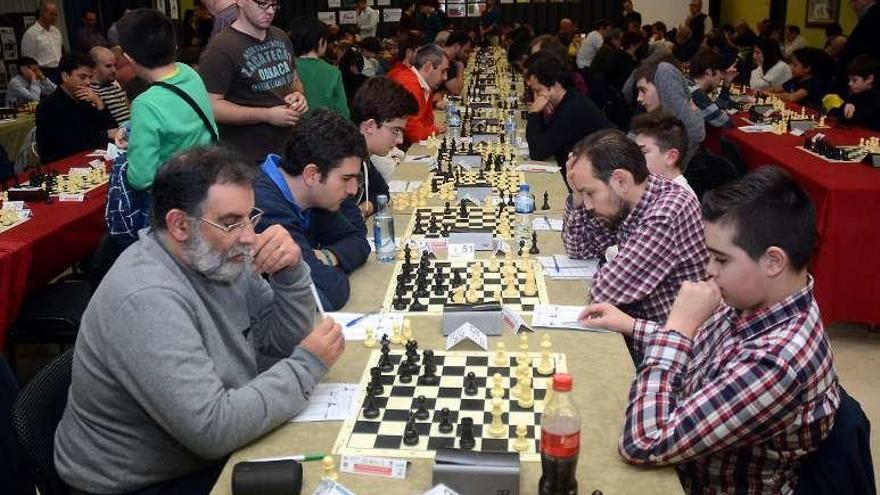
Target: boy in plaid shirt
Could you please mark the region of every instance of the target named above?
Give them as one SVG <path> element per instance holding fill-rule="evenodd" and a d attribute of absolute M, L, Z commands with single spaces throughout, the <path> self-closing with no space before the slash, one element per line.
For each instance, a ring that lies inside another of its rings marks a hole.
<path fill-rule="evenodd" d="M 795 471 L 802 457 L 817 448 L 832 427 L 841 396 L 831 352 L 813 295 L 813 280 L 806 270 L 816 241 L 815 210 L 804 190 L 779 168 L 765 167 L 730 185 L 707 193 L 702 208 L 710 257 L 708 282 L 684 282 L 664 324 L 632 318 L 606 302 L 589 306 L 580 315 L 583 322 L 629 335 L 645 356 L 632 387 L 619 449 L 625 460 L 634 464 L 676 465 L 687 493 L 791 494 L 798 483 Z"/>

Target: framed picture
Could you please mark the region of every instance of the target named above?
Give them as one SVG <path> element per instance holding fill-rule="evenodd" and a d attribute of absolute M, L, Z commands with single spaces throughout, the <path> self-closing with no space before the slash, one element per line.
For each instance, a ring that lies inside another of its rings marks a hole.
<path fill-rule="evenodd" d="M 840 5 L 840 0 L 806 0 L 806 16 L 805 23 L 807 27 L 822 27 L 838 21 Z"/>

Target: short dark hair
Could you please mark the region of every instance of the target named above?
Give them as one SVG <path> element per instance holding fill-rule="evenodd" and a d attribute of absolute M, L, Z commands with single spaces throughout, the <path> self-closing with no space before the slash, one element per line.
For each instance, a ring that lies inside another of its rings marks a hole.
<path fill-rule="evenodd" d="M 612 27 L 612 23 L 609 19 L 605 18 L 604 18 L 597 20 L 595 24 L 595 30 L 598 30 L 610 27 Z"/>
<path fill-rule="evenodd" d="M 30 57 L 25 56 L 21 56 L 17 61 L 18 68 L 20 69 L 21 67 L 30 66 L 34 65 L 39 66 L 39 63 L 34 59 Z"/>
<path fill-rule="evenodd" d="M 418 113 L 418 103 L 413 95 L 398 83 L 385 77 L 374 77 L 365 81 L 360 87 L 354 96 L 351 103 L 351 113 L 352 121 L 357 125 L 368 120 L 372 119 L 379 125 L 396 118 L 405 118 Z"/>
<path fill-rule="evenodd" d="M 880 71 L 880 62 L 872 56 L 866 54 L 862 54 L 854 58 L 847 66 L 847 74 L 851 76 L 858 76 L 866 79 L 869 76 L 874 76 L 876 82 L 878 82 Z"/>
<path fill-rule="evenodd" d="M 756 262 L 770 246 L 777 246 L 786 252 L 795 271 L 803 270 L 810 261 L 817 240 L 815 207 L 804 189 L 783 170 L 775 166 L 766 166 L 751 172 L 737 181 L 710 191 L 705 194 L 702 201 L 702 214 L 705 221 L 730 225 L 737 231 L 732 242 L 746 252 Z"/>
<path fill-rule="evenodd" d="M 829 82 L 833 71 L 833 67 L 834 63 L 830 56 L 822 49 L 811 47 L 805 47 L 794 51 L 792 54 L 792 59 L 796 59 L 801 65 L 810 69 L 810 74 L 825 82 Z"/>
<path fill-rule="evenodd" d="M 416 51 L 421 45 L 421 35 L 416 31 L 409 31 L 400 35 L 398 41 L 398 56 L 399 60 L 405 60 L 407 51 Z"/>
<path fill-rule="evenodd" d="M 456 44 L 458 44 L 463 47 L 473 42 L 467 32 L 462 30 L 457 30 L 451 32 L 445 43 L 445 47 L 450 47 Z"/>
<path fill-rule="evenodd" d="M 684 123 L 676 117 L 663 111 L 654 111 L 641 114 L 633 118 L 631 125 L 631 132 L 637 135 L 643 135 L 653 139 L 660 151 L 665 152 L 671 149 L 679 150 L 679 157 L 676 166 L 680 169 L 688 148 L 688 137 Z"/>
<path fill-rule="evenodd" d="M 328 33 L 328 26 L 316 17 L 300 16 L 296 16 L 290 23 L 290 39 L 295 56 L 301 56 L 311 51 L 317 50 L 321 41 L 327 41 Z"/>
<path fill-rule="evenodd" d="M 645 40 L 644 34 L 640 31 L 627 31 L 622 34 L 621 39 L 621 46 L 624 51 L 634 46 L 637 46 L 643 44 Z"/>
<path fill-rule="evenodd" d="M 367 37 L 360 40 L 359 46 L 362 50 L 366 50 L 371 52 L 378 53 L 383 50 L 382 45 L 378 38 L 374 37 Z"/>
<path fill-rule="evenodd" d="M 569 88 L 573 86 L 572 73 L 563 61 L 553 54 L 540 51 L 529 56 L 525 64 L 526 70 L 526 77 L 532 76 L 541 84 L 548 87 L 558 83 L 564 87 Z"/>
<path fill-rule="evenodd" d="M 367 158 L 367 150 L 364 138 L 352 122 L 327 109 L 320 108 L 311 112 L 294 126 L 285 146 L 281 167 L 284 171 L 293 176 L 300 176 L 307 165 L 315 164 L 323 178 L 326 178 L 329 172 L 340 165 L 341 160 L 351 157 Z"/>
<path fill-rule="evenodd" d="M 80 52 L 70 52 L 63 55 L 62 56 L 59 61 L 58 68 L 60 72 L 68 74 L 81 67 L 94 68 L 95 64 L 91 57 L 84 53 Z"/>
<path fill-rule="evenodd" d="M 626 136 L 622 131 L 615 129 L 606 129 L 595 132 L 584 138 L 575 145 L 572 152 L 576 158 L 585 157 L 590 161 L 594 176 L 607 184 L 614 170 L 622 169 L 631 173 L 636 184 L 640 184 L 646 180 L 649 174 L 644 156 L 638 145 Z"/>
<path fill-rule="evenodd" d="M 768 71 L 782 59 L 782 53 L 778 42 L 769 38 L 761 36 L 755 40 L 755 47 L 761 50 L 764 62 L 762 68 L 765 73 Z"/>
<path fill-rule="evenodd" d="M 155 68 L 170 64 L 174 61 L 177 49 L 177 41 L 174 27 L 170 19 L 162 13 L 154 9 L 141 8 L 132 10 L 122 16 L 117 25 L 119 40 L 124 52 L 130 56 L 137 64 L 149 69 Z"/>
<path fill-rule="evenodd" d="M 667 28 L 666 24 L 661 21 L 657 21 L 652 24 L 652 27 L 655 32 L 657 31 L 661 32 L 665 35 L 667 32 Z"/>
<path fill-rule="evenodd" d="M 696 79 L 705 75 L 707 71 L 722 71 L 726 69 L 724 65 L 725 61 L 723 57 L 713 50 L 706 48 L 701 49 L 691 58 L 689 66 L 689 75 L 692 79 Z"/>
<path fill-rule="evenodd" d="M 358 73 L 362 73 L 365 63 L 363 55 L 359 51 L 352 47 L 348 47 L 340 58 L 338 65 L 345 78 L 351 71 L 352 65 L 356 69 Z"/>
<path fill-rule="evenodd" d="M 796 25 L 792 24 L 786 26 L 786 29 L 791 32 L 796 34 L 800 34 L 801 32 L 800 27 Z"/>
<path fill-rule="evenodd" d="M 554 56 L 563 62 L 567 62 L 567 53 L 568 49 L 564 46 L 556 35 L 546 34 L 538 36 L 531 40 L 530 49 L 533 49 L 536 45 L 540 45 L 539 52 L 549 54 Z"/>
<path fill-rule="evenodd" d="M 153 182 L 152 191 L 151 226 L 156 230 L 167 230 L 166 215 L 171 209 L 178 209 L 193 217 L 200 216 L 203 202 L 207 197 L 209 188 L 216 184 L 233 184 L 251 187 L 257 175 L 257 169 L 248 163 L 246 159 L 233 149 L 220 145 L 212 145 L 193 148 L 176 155 L 160 166 Z"/>

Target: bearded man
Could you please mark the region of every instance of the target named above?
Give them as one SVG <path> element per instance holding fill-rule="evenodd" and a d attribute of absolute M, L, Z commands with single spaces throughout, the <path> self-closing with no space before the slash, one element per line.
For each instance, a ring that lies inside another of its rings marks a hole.
<path fill-rule="evenodd" d="M 175 157 L 160 168 L 153 184 L 152 224 L 119 258 L 99 286 L 83 316 L 75 348 L 69 399 L 55 436 L 55 464 L 60 477 L 80 493 L 209 493 L 228 454 L 283 424 L 304 407 L 313 390 L 345 348 L 340 326 L 327 317 L 317 323 L 308 265 L 302 262 L 300 249 L 282 226 L 270 226 L 257 235 L 253 229 L 263 213 L 254 207 L 254 167 L 226 148 L 194 148 Z"/>
<path fill-rule="evenodd" d="M 680 287 L 684 281 L 701 281 L 705 279 L 708 256 L 699 204 L 694 195 L 662 176 L 650 174 L 640 147 L 618 130 L 603 130 L 593 134 L 576 144 L 568 160 L 567 180 L 573 192 L 568 198 L 563 218 L 563 242 L 569 256 L 576 259 L 604 257 L 607 249 L 616 245 L 620 251 L 600 268 L 590 289 L 591 302 L 605 302 L 626 308 L 626 312 L 651 321 L 665 321 Z"/>

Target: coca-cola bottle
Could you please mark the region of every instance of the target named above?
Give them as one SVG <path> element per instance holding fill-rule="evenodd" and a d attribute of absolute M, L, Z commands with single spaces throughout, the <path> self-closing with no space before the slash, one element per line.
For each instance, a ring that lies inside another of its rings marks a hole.
<path fill-rule="evenodd" d="M 569 374 L 559 373 L 553 376 L 552 394 L 545 405 L 541 420 L 541 439 L 540 444 L 542 460 L 542 474 L 539 484 L 539 495 L 577 495 L 576 468 L 579 452 L 581 421 L 580 416 L 571 398 L 572 378 Z"/>

